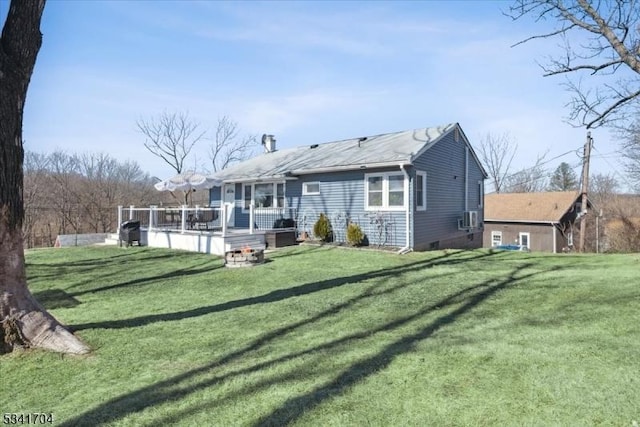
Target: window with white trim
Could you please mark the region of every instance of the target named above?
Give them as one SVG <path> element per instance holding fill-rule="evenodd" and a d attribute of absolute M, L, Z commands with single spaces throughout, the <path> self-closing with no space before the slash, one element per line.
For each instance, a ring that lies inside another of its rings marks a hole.
<path fill-rule="evenodd" d="M 303 183 L 303 187 L 302 192 L 303 195 L 319 195 L 320 193 L 320 182 L 316 181 L 314 182 L 307 182 Z"/>
<path fill-rule="evenodd" d="M 483 181 L 481 180 L 479 181 L 478 182 L 478 207 L 481 208 L 483 207 L 484 193 L 484 188 Z"/>
<path fill-rule="evenodd" d="M 492 247 L 494 247 L 502 245 L 502 232 L 500 231 L 492 231 L 491 233 L 491 237 Z"/>
<path fill-rule="evenodd" d="M 427 176 L 426 172 L 416 172 L 415 191 L 415 198 L 416 210 L 423 211 L 427 209 L 427 191 L 426 193 L 427 185 Z"/>
<path fill-rule="evenodd" d="M 369 208 L 383 208 L 383 175 L 377 175 L 375 176 L 368 176 L 366 179 L 366 198 L 367 196 L 366 207 Z"/>
<path fill-rule="evenodd" d="M 249 210 L 250 205 L 253 201 L 255 208 L 266 208 L 285 207 L 285 199 L 284 182 L 274 182 L 272 183 L 263 183 L 243 184 L 243 198 L 244 202 L 243 207 L 244 211 Z"/>
<path fill-rule="evenodd" d="M 243 201 L 244 199 L 243 208 L 244 210 L 248 210 L 252 201 L 253 193 L 251 184 L 244 184 L 243 187 Z"/>
<path fill-rule="evenodd" d="M 392 210 L 400 210 L 404 209 L 406 200 L 405 191 L 405 185 L 404 174 L 400 173 L 382 173 L 378 174 L 365 174 L 365 210 L 377 210 L 381 209 Z"/>

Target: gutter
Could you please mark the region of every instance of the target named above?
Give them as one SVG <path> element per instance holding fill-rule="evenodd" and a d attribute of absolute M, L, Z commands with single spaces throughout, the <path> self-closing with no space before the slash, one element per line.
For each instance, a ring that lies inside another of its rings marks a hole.
<path fill-rule="evenodd" d="M 400 249 L 397 253 L 400 254 L 405 254 L 412 251 L 410 240 L 411 238 L 411 222 L 410 213 L 411 207 L 410 202 L 411 198 L 410 196 L 409 187 L 410 177 L 406 169 L 407 163 L 400 163 L 399 167 L 403 171 L 405 179 L 405 188 L 407 196 L 407 199 L 405 211 L 405 217 L 406 225 L 405 229 L 406 243 L 404 247 Z"/>
<path fill-rule="evenodd" d="M 498 222 L 519 223 L 544 224 L 557 225 L 561 223 L 559 221 L 555 221 L 533 220 L 510 220 L 500 219 L 484 218 L 483 222 Z"/>
<path fill-rule="evenodd" d="M 247 177 L 231 178 L 227 178 L 222 180 L 223 183 L 244 183 L 265 182 L 281 180 L 294 180 L 299 179 L 295 176 L 333 172 L 348 171 L 367 170 L 371 169 L 395 167 L 398 165 L 398 161 L 391 161 L 389 162 L 368 163 L 358 164 L 352 164 L 340 166 L 324 167 L 309 169 L 299 169 L 288 171 L 282 174 L 266 176 L 263 178 L 251 178 Z M 406 162 L 402 165 L 411 165 L 411 161 Z"/>
<path fill-rule="evenodd" d="M 239 178 L 236 179 L 232 178 L 226 179 L 221 182 L 224 184 L 239 184 L 262 183 L 269 183 L 285 181 L 291 181 L 298 180 L 298 178 L 287 175 L 279 175 L 277 176 L 270 176 L 263 178 L 253 178 L 249 179 Z"/>
<path fill-rule="evenodd" d="M 392 167 L 399 165 L 397 162 L 383 162 L 379 163 L 351 164 L 349 165 L 309 169 L 304 169 L 292 170 L 291 173 L 293 175 L 301 175 L 321 173 L 341 171 L 359 170 L 363 170 L 379 168 Z M 411 164 L 409 163 L 403 163 L 406 164 Z"/>
<path fill-rule="evenodd" d="M 468 192 L 469 170 L 469 147 L 465 145 L 465 182 L 464 186 L 465 198 L 464 202 L 465 204 L 465 212 L 469 210 L 468 207 L 468 198 L 469 192 Z"/>

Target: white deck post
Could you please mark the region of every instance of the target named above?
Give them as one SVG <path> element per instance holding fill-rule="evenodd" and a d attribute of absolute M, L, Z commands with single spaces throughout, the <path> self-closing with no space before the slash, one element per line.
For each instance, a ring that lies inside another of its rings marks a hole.
<path fill-rule="evenodd" d="M 118 205 L 117 224 L 117 228 L 116 232 L 119 233 L 120 227 L 120 226 L 122 223 L 122 213 L 123 207 L 122 205 Z"/>
<path fill-rule="evenodd" d="M 149 215 L 149 225 L 148 229 L 150 230 L 154 228 L 157 221 L 157 206 L 153 205 L 150 206 Z"/>
<path fill-rule="evenodd" d="M 181 234 L 184 234 L 186 229 L 186 221 L 187 205 L 182 205 L 181 225 Z"/>
<path fill-rule="evenodd" d="M 229 205 L 225 202 L 222 206 L 222 236 L 226 238 L 227 231 L 228 211 Z"/>
<path fill-rule="evenodd" d="M 249 222 L 250 222 L 249 226 L 249 230 L 250 234 L 254 234 L 254 224 L 255 218 L 254 213 L 254 208 L 255 206 L 253 202 L 250 205 L 250 212 Z"/>
<path fill-rule="evenodd" d="M 134 205 L 130 205 L 129 210 L 129 220 L 133 220 L 134 218 L 134 214 L 133 214 L 135 206 Z"/>

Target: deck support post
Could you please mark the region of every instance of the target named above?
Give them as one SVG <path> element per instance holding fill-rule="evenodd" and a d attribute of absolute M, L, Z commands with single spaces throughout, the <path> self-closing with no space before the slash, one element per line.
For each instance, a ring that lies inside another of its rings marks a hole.
<path fill-rule="evenodd" d="M 119 233 L 119 230 L 122 223 L 122 215 L 123 207 L 122 205 L 118 205 L 117 222 L 116 227 L 117 225 L 116 233 Z"/>
<path fill-rule="evenodd" d="M 186 224 L 187 216 L 186 218 L 187 212 L 187 205 L 182 205 L 181 224 L 181 234 L 184 234 L 186 230 Z"/>
<path fill-rule="evenodd" d="M 228 213 L 229 205 L 225 202 L 222 206 L 222 222 L 221 220 L 222 226 L 222 236 L 226 238 L 227 232 Z"/>
<path fill-rule="evenodd" d="M 254 234 L 255 215 L 254 208 L 255 206 L 253 202 L 250 204 L 249 221 L 249 234 Z"/>
<path fill-rule="evenodd" d="M 156 226 L 157 220 L 157 206 L 153 205 L 150 205 L 149 216 L 149 223 L 148 230 L 152 230 Z"/>

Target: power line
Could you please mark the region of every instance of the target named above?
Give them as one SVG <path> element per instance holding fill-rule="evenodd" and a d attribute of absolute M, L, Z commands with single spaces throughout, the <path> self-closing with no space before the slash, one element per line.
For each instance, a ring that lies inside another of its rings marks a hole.
<path fill-rule="evenodd" d="M 508 183 L 510 187 L 519 186 L 532 183 L 544 179 L 549 178 L 554 174 L 548 170 L 540 167 L 574 152 L 578 157 L 582 158 L 580 154 L 578 154 L 582 147 L 576 149 L 570 150 L 547 160 L 537 163 L 529 168 L 525 168 L 506 176 L 501 181 L 506 184 L 509 179 L 525 174 L 530 171 L 540 168 L 541 172 L 539 176 L 512 183 Z M 579 164 L 570 165 L 571 169 L 574 170 L 582 164 L 580 160 Z"/>
<path fill-rule="evenodd" d="M 602 153 L 595 155 L 592 154 L 592 159 L 611 159 L 619 161 L 620 161 L 627 156 L 622 153 L 617 153 L 614 152 L 610 153 L 606 153 L 602 154 Z"/>
<path fill-rule="evenodd" d="M 601 157 L 605 162 L 610 167 L 613 172 L 613 174 L 617 176 L 623 180 L 629 187 L 630 190 L 634 188 L 634 185 L 628 180 L 626 176 L 620 174 L 614 166 L 610 163 L 609 162 L 606 157 Z M 593 150 L 598 151 L 594 145 Z"/>

